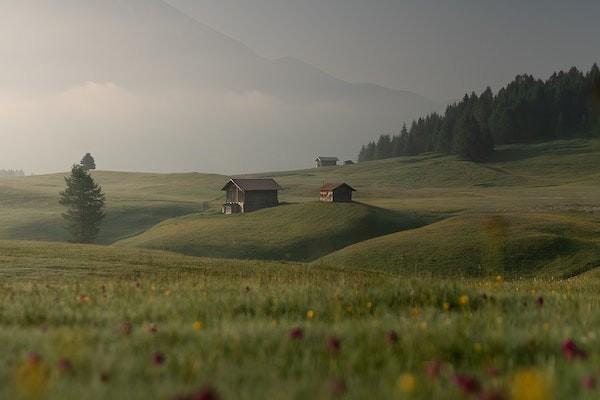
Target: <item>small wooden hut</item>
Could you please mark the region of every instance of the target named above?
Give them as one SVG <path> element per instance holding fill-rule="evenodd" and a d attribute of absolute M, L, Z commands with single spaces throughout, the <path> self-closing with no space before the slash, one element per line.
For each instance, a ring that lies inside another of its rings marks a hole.
<path fill-rule="evenodd" d="M 348 184 L 344 183 L 329 183 L 323 185 L 320 190 L 320 200 L 324 202 L 352 202 L 352 198 L 353 194 L 356 190 Z"/>
<path fill-rule="evenodd" d="M 230 214 L 250 212 L 279 205 L 278 196 L 278 191 L 283 189 L 274 179 L 231 179 L 222 189 L 226 194 L 226 201 L 221 209 L 224 214 Z"/>

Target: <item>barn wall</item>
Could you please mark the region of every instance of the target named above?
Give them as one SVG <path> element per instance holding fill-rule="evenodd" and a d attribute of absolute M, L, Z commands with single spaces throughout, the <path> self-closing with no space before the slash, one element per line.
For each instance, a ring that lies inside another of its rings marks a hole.
<path fill-rule="evenodd" d="M 352 191 L 346 187 L 342 187 L 337 189 L 333 192 L 333 196 L 334 202 L 351 202 L 352 200 Z"/>
<path fill-rule="evenodd" d="M 278 191 L 250 191 L 245 193 L 244 212 L 250 212 L 265 208 L 273 207 L 278 205 Z"/>

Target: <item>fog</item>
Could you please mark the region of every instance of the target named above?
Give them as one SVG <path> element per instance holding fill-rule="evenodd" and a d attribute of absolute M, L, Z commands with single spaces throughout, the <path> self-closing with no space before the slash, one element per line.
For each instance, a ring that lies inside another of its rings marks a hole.
<path fill-rule="evenodd" d="M 414 92 L 381 86 L 340 79 L 333 67 L 324 71 L 293 56 L 303 48 L 322 48 L 331 37 L 317 38 L 307 35 L 302 47 L 289 40 L 290 51 L 259 41 L 258 29 L 266 37 L 278 37 L 280 22 L 273 20 L 272 26 L 260 17 L 246 22 L 251 31 L 238 30 L 239 41 L 201 22 L 204 14 L 215 25 L 232 2 L 200 2 L 172 1 L 189 15 L 160 0 L 1 0 L 0 10 L 0 168 L 18 168 L 35 173 L 64 171 L 86 152 L 93 152 L 100 169 L 144 171 L 190 171 L 239 173 L 310 167 L 316 154 L 337 156 L 344 159 L 355 158 L 360 146 L 380 134 L 397 132 L 403 123 L 431 111 L 442 109 L 444 103 L 456 93 L 450 89 L 433 99 L 417 94 L 420 80 L 427 88 L 426 79 L 398 70 Z M 353 75 L 351 64 L 339 69 L 342 76 L 359 78 L 363 81 L 393 82 L 393 78 L 372 79 L 359 64 Z M 334 65 L 344 58 L 344 46 L 336 52 L 309 60 L 317 65 Z M 363 49 L 373 65 L 374 77 L 381 76 L 377 64 L 387 62 L 389 55 L 383 40 L 380 60 L 373 58 L 373 48 Z M 243 35 L 256 44 L 268 57 L 259 54 L 246 44 Z M 358 47 L 347 50 L 353 54 L 362 48 Z M 306 21 L 306 29 L 310 31 L 312 22 Z M 398 40 L 391 31 L 389 40 Z M 575 65 L 583 59 L 572 59 Z"/>

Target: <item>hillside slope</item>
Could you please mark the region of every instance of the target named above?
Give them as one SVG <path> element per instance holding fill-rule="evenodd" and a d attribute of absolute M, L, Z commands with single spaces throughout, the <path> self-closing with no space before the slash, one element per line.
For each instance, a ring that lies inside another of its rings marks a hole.
<path fill-rule="evenodd" d="M 430 221 L 426 218 L 410 214 L 401 214 L 357 203 L 349 204 L 329 204 L 314 202 L 302 204 L 285 205 L 248 214 L 228 216 L 202 216 L 194 215 L 167 221 L 138 236 L 119 242 L 118 245 L 164 250 L 197 256 L 248 259 L 273 259 L 310 261 L 344 247 L 370 238 L 424 225 Z"/>
<path fill-rule="evenodd" d="M 455 277 L 467 277 L 497 275 L 511 277 L 544 275 L 564 278 L 577 275 L 600 266 L 600 218 L 588 219 L 573 215 L 539 214 L 490 214 L 460 216 L 407 232 L 401 232 L 359 243 L 324 257 L 317 261 L 316 265 L 344 268 L 385 271 L 410 275 L 429 275 Z"/>

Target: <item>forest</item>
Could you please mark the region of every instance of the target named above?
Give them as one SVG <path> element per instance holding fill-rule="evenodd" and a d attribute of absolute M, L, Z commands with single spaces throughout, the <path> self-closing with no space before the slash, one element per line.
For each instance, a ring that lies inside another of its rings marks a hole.
<path fill-rule="evenodd" d="M 10 177 L 21 176 L 25 176 L 25 175 L 24 171 L 20 170 L 12 169 L 0 169 L 0 177 Z"/>
<path fill-rule="evenodd" d="M 362 162 L 401 156 L 410 156 L 428 152 L 438 152 L 448 154 L 457 154 L 467 160 L 482 162 L 490 159 L 496 145 L 512 144 L 595 136 L 600 135 L 600 69 L 596 63 L 586 74 L 574 67 L 568 71 L 555 73 L 545 81 L 529 75 L 520 75 L 495 95 L 489 86 L 480 96 L 475 93 L 467 94 L 459 101 L 448 106 L 443 114 L 433 113 L 415 121 L 409 127 L 403 126 L 399 134 L 385 134 L 361 148 L 358 159 Z"/>

